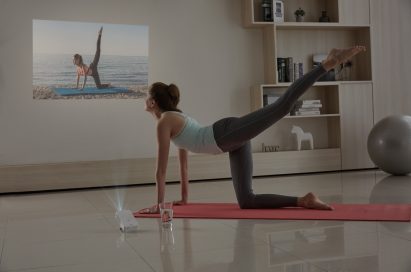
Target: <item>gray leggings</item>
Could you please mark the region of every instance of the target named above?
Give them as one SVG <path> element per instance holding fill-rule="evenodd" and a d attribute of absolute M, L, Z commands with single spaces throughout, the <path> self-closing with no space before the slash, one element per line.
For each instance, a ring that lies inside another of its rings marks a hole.
<path fill-rule="evenodd" d="M 287 207 L 295 207 L 297 204 L 297 197 L 269 194 L 254 194 L 252 187 L 252 179 L 253 165 L 250 140 L 264 131 L 290 112 L 298 98 L 308 90 L 326 71 L 321 65 L 306 74 L 292 84 L 284 94 L 274 103 L 239 118 L 235 117 L 224 118 L 214 123 L 213 128 L 214 136 L 217 144 L 223 152 L 229 152 L 230 165 L 234 188 L 239 206 L 243 209 L 274 208 Z"/>
<path fill-rule="evenodd" d="M 97 88 L 100 88 L 106 87 L 102 84 L 101 83 L 98 71 L 98 65 L 101 53 L 101 35 L 99 35 L 97 41 L 97 43 L 95 55 L 93 60 L 91 64 L 90 62 L 89 68 L 92 69 L 92 76 L 95 82 Z"/>

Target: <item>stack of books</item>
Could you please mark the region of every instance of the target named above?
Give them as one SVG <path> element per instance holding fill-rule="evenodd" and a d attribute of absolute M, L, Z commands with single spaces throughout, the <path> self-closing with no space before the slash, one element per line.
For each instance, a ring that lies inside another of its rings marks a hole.
<path fill-rule="evenodd" d="M 292 115 L 300 116 L 311 115 L 319 115 L 321 114 L 320 109 L 322 106 L 321 100 L 301 100 L 296 103 L 296 104 L 292 113 Z"/>
<path fill-rule="evenodd" d="M 278 82 L 293 82 L 299 78 L 303 76 L 304 71 L 303 70 L 303 63 L 294 63 L 292 57 L 289 57 L 285 58 L 277 58 L 277 64 Z"/>

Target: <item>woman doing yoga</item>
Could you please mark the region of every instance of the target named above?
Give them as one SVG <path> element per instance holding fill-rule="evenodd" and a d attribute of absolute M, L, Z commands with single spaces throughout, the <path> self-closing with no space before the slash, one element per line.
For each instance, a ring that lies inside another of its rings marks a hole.
<path fill-rule="evenodd" d="M 197 153 L 207 153 L 214 154 L 229 152 L 229 156 L 231 171 L 236 198 L 241 209 L 265 209 L 287 207 L 302 207 L 312 209 L 332 210 L 333 208 L 316 197 L 313 193 L 309 193 L 302 197 L 289 196 L 270 194 L 254 194 L 252 187 L 252 169 L 253 165 L 250 140 L 258 135 L 289 113 L 297 100 L 303 94 L 322 76 L 327 72 L 365 49 L 362 45 L 345 49 L 332 49 L 328 56 L 319 67 L 315 68 L 293 83 L 283 95 L 274 103 L 238 118 L 234 117 L 224 118 L 207 127 L 200 126 L 195 120 L 181 112 L 177 107 L 179 100 L 179 91 L 176 85 L 172 84 L 168 85 L 160 82 L 154 83 L 150 88 L 146 103 L 146 110 L 154 116 L 157 121 L 157 131 L 158 151 L 156 175 L 157 189 L 157 204 L 149 208 L 143 209 L 141 213 L 159 213 L 158 204 L 164 202 L 166 171 L 168 160 L 170 140 L 179 148 L 179 154 L 181 181 L 181 200 L 173 202 L 177 205 L 185 205 L 188 200 L 188 189 L 187 150 Z"/>
<path fill-rule="evenodd" d="M 102 88 L 106 88 L 111 87 L 111 84 L 101 84 L 99 75 L 97 67 L 99 62 L 101 51 L 101 38 L 103 27 L 101 27 L 98 33 L 97 46 L 94 58 L 91 64 L 88 66 L 84 64 L 82 56 L 78 54 L 75 54 L 73 58 L 73 64 L 77 66 L 77 82 L 76 86 L 77 90 L 79 88 L 79 84 L 80 76 L 84 76 L 84 81 L 81 90 L 83 90 L 86 84 L 87 80 L 87 76 L 92 76 L 95 82 L 97 88 L 101 89 Z"/>

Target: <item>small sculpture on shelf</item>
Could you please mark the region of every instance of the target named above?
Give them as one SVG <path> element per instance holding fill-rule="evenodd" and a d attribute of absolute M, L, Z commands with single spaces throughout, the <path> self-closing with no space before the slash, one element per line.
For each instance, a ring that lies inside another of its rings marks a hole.
<path fill-rule="evenodd" d="M 299 22 L 303 22 L 304 20 L 305 12 L 301 7 L 297 9 L 294 13 L 296 17 L 296 21 Z"/>
<path fill-rule="evenodd" d="M 304 132 L 301 127 L 295 126 L 293 126 L 291 132 L 292 134 L 296 134 L 297 146 L 297 150 L 300 151 L 301 149 L 301 145 L 302 141 L 309 141 L 311 151 L 312 150 L 314 149 L 313 141 L 313 137 L 312 134 L 308 132 Z"/>
<path fill-rule="evenodd" d="M 327 11 L 322 11 L 322 15 L 319 19 L 319 22 L 330 22 L 330 19 L 328 15 L 327 17 Z"/>

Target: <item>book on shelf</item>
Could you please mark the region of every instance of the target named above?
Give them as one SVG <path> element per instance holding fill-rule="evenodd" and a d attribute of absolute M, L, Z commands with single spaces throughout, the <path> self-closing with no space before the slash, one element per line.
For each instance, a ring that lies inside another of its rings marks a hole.
<path fill-rule="evenodd" d="M 322 108 L 322 104 L 301 104 L 300 107 L 300 109 L 313 108 Z"/>
<path fill-rule="evenodd" d="M 278 59 L 277 57 L 277 68 L 278 82 L 293 82 L 299 78 L 302 77 L 303 73 L 303 63 L 294 63 L 292 57 L 288 57 L 284 58 L 283 57 L 279 57 Z"/>
<path fill-rule="evenodd" d="M 293 59 L 292 57 L 288 57 L 287 59 L 286 57 L 286 72 L 285 81 L 288 82 L 294 82 L 294 74 L 293 70 L 294 68 L 293 63 Z"/>
<path fill-rule="evenodd" d="M 299 74 L 298 63 L 293 63 L 294 70 L 293 68 L 294 74 L 294 80 L 298 79 L 299 78 Z"/>
<path fill-rule="evenodd" d="M 294 107 L 292 111 L 292 115 L 317 115 L 321 114 L 320 109 L 322 106 L 321 100 L 300 100 L 296 102 Z"/>
<path fill-rule="evenodd" d="M 308 108 L 300 108 L 296 109 L 302 112 L 307 111 L 319 111 L 320 109 L 320 107 L 310 107 Z"/>
<path fill-rule="evenodd" d="M 318 104 L 318 105 L 322 104 L 321 101 L 322 100 L 301 100 L 297 101 L 297 104 L 303 105 L 307 105 Z"/>
<path fill-rule="evenodd" d="M 277 66 L 278 82 L 286 82 L 286 58 L 277 58 Z"/>

